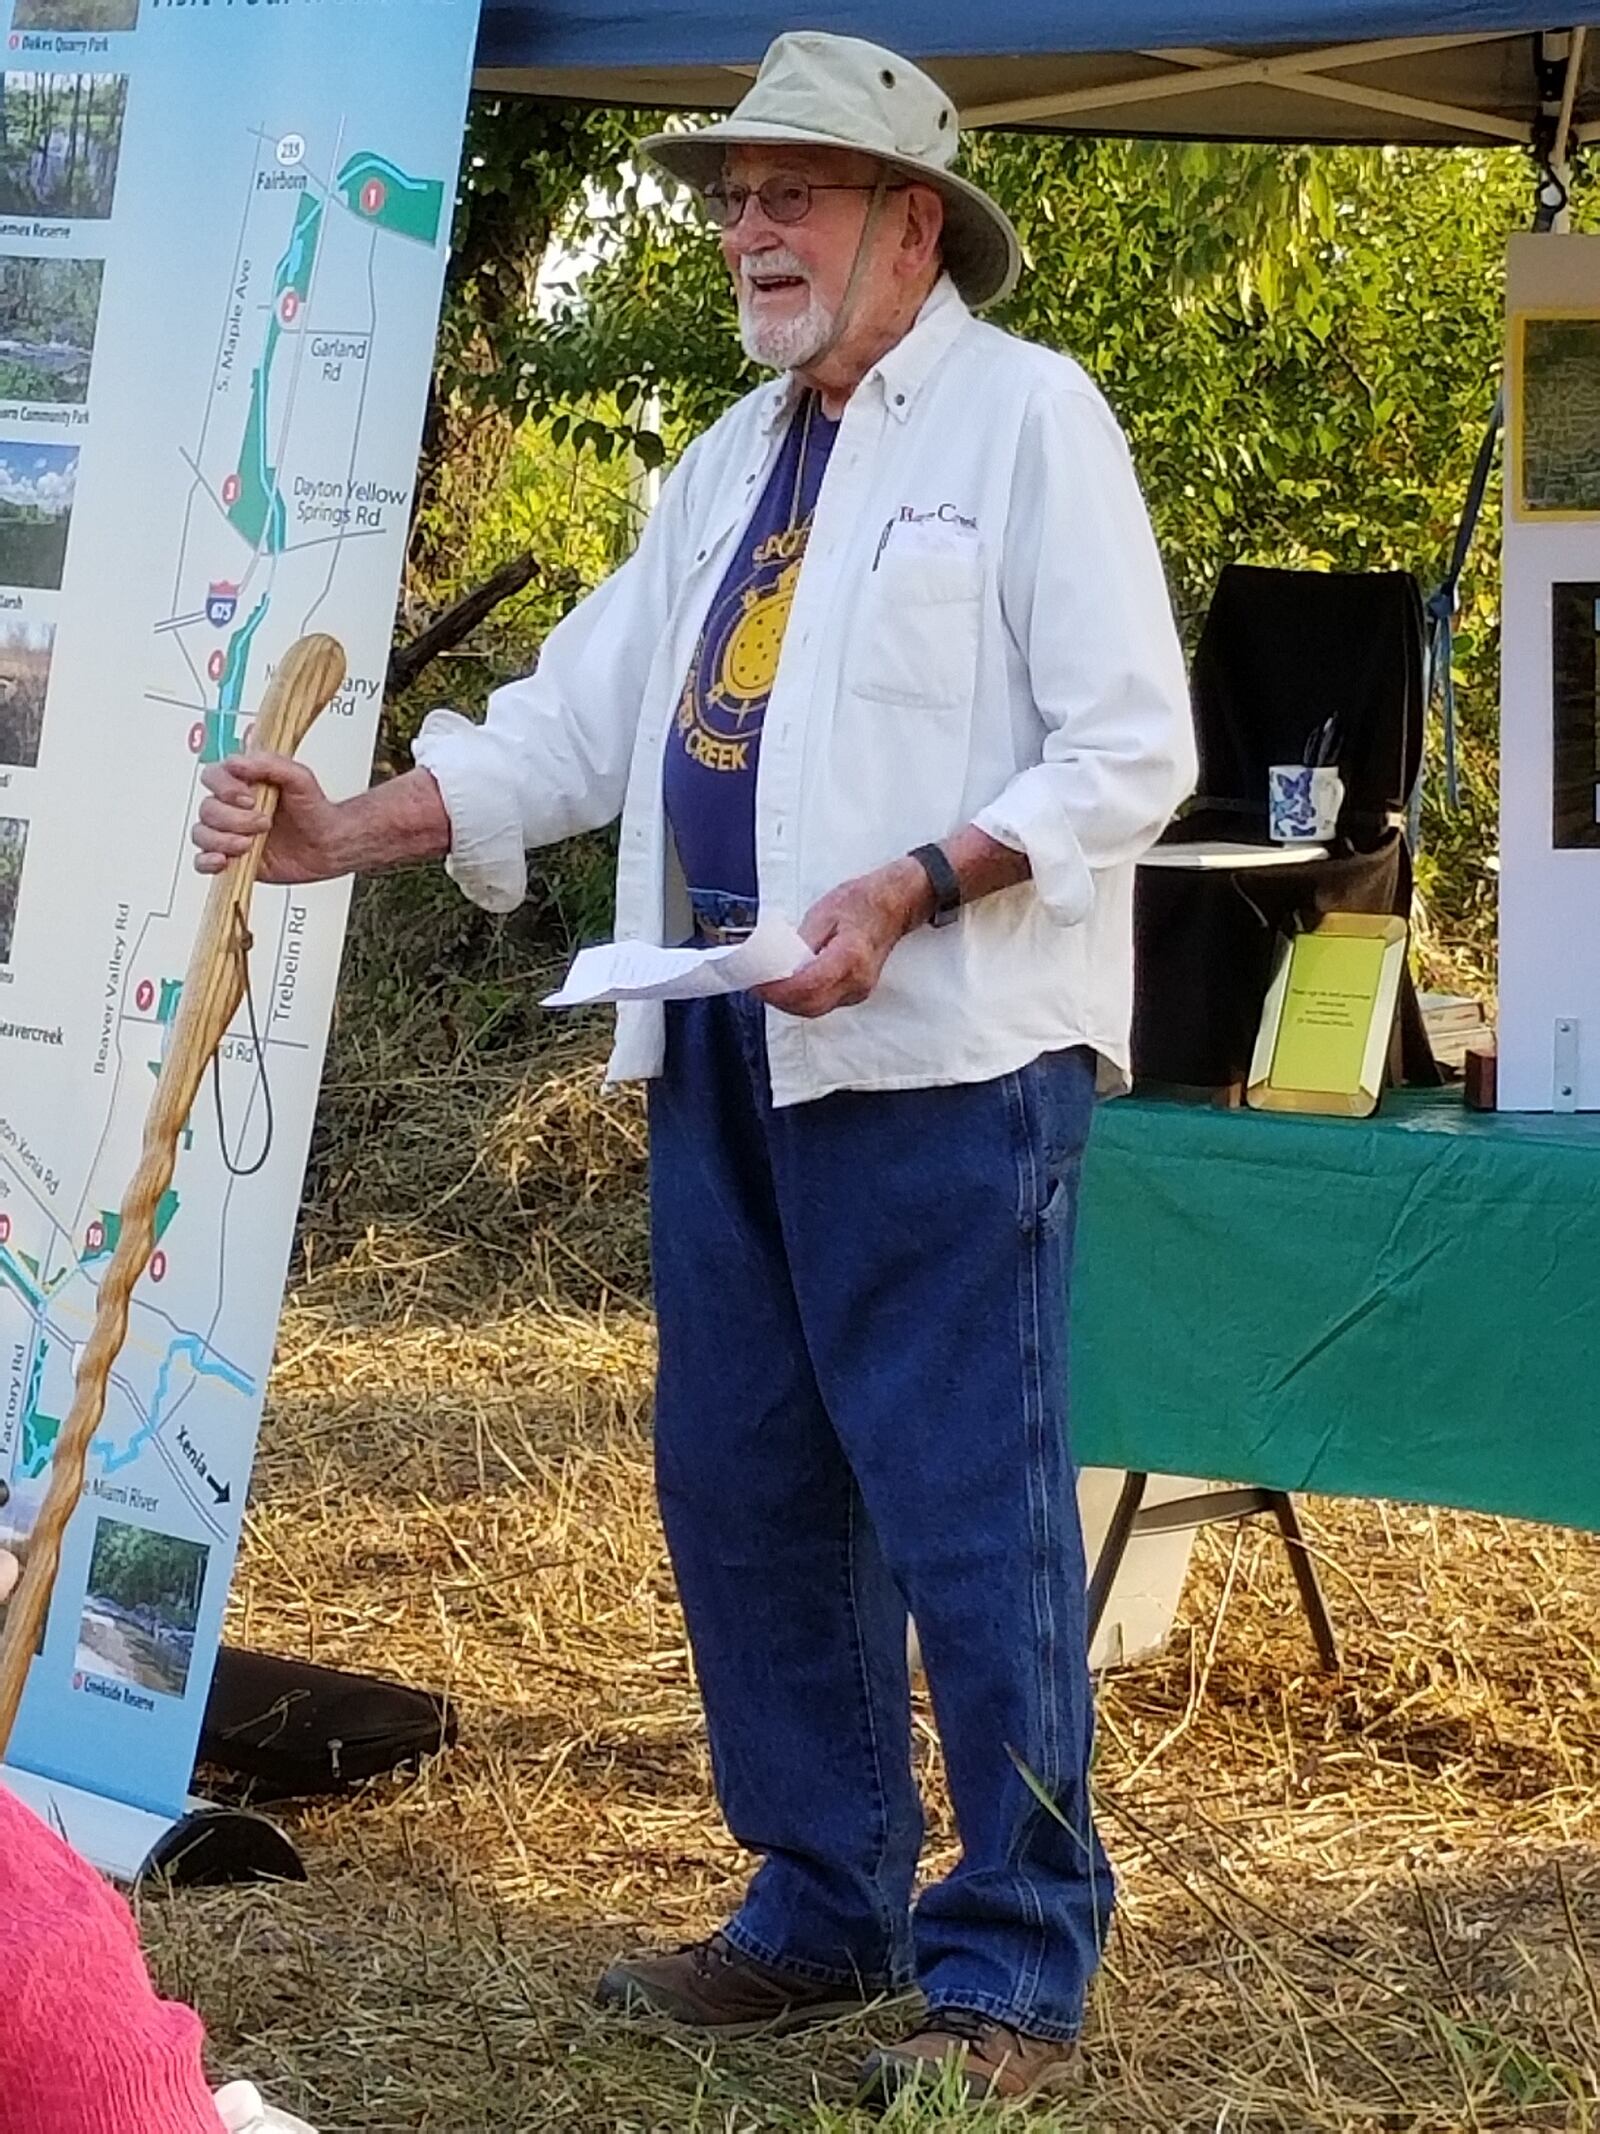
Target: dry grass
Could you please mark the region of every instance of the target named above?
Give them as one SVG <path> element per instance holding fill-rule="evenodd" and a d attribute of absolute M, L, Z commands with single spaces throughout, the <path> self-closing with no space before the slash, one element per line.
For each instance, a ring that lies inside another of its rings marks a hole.
<path fill-rule="evenodd" d="M 639 1199 L 643 1140 L 635 1107 L 596 1101 L 594 1029 L 525 1024 L 533 982 L 504 945 L 452 941 L 470 975 L 452 989 L 424 946 L 378 1008 L 346 1009 L 234 1607 L 236 1638 L 450 1688 L 460 1707 L 462 1745 L 422 1774 L 287 1817 L 312 1869 L 309 1886 L 150 1899 L 145 1931 L 164 1982 L 205 2011 L 220 2070 L 244 2072 L 331 2134 L 502 2134 L 546 2128 L 642 2134 L 844 2133 L 865 2025 L 715 2054 L 593 2016 L 585 2002 L 596 1969 L 619 1944 L 701 1932 L 734 1903 L 744 1868 L 714 1814 L 689 1665 L 652 1509 L 646 1422 L 651 1348 Z M 1307 1508 L 1348 1652 L 1342 1681 L 1318 1678 L 1279 1552 L 1264 1534 L 1206 1539 L 1170 1653 L 1105 1684 L 1099 1793 L 1124 1897 L 1076 2102 L 1032 2123 L 1057 2130 L 1460 2130 L 1600 2127 L 1600 1867 L 1595 1684 L 1600 1556 L 1590 1539 L 1483 1519 L 1316 1503 Z M 367 977 L 398 906 L 369 903 L 354 975 Z M 938 2103 L 894 2122 L 902 2134 L 992 2122 Z M 949 1858 L 949 1829 L 936 1804 L 932 1862 Z"/>

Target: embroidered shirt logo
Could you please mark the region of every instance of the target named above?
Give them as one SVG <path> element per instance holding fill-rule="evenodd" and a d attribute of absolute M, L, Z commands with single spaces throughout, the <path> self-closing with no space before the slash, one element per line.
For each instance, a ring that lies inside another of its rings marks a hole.
<path fill-rule="evenodd" d="M 930 508 L 920 509 L 908 503 L 902 505 L 885 524 L 879 537 L 872 566 L 876 572 L 893 537 L 907 529 L 946 529 L 952 541 L 977 535 L 978 523 L 975 517 L 963 512 L 952 502 L 946 501 Z"/>

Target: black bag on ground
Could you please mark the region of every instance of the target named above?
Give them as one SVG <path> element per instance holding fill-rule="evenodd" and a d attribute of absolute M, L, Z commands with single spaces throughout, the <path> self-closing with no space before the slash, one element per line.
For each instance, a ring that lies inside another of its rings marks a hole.
<path fill-rule="evenodd" d="M 385 1680 L 224 1646 L 219 1653 L 200 1738 L 199 1760 L 250 1782 L 253 1799 L 268 1800 L 334 1793 L 404 1766 L 418 1766 L 426 1757 L 454 1744 L 457 1736 L 456 1715 L 442 1696 Z"/>

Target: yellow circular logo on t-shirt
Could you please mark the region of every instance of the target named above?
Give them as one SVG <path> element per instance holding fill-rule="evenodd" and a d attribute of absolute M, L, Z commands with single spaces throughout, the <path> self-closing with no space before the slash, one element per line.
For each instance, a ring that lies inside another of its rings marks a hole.
<path fill-rule="evenodd" d="M 766 698 L 773 688 L 799 573 L 797 562 L 784 570 L 770 589 L 745 591 L 742 612 L 727 639 L 716 682 L 716 695 L 734 704 L 745 704 Z"/>

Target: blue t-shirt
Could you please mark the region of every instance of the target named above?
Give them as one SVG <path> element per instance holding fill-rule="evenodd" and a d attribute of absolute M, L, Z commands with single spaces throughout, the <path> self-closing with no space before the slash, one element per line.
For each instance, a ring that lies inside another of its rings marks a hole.
<path fill-rule="evenodd" d="M 755 799 L 760 737 L 816 502 L 838 427 L 823 414 L 817 395 L 808 391 L 795 413 L 780 454 L 713 603 L 683 686 L 665 757 L 663 802 L 689 889 L 704 906 L 733 899 L 753 906 L 758 896 L 755 844 Z"/>

